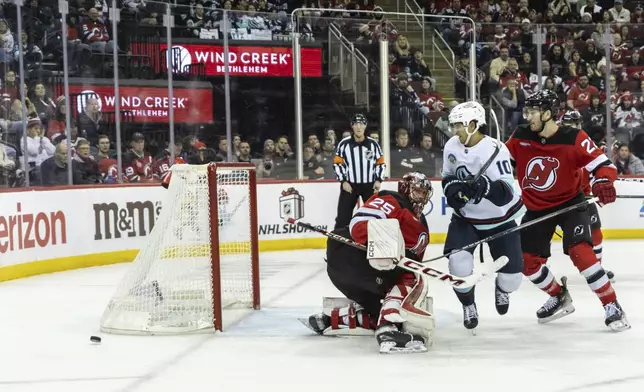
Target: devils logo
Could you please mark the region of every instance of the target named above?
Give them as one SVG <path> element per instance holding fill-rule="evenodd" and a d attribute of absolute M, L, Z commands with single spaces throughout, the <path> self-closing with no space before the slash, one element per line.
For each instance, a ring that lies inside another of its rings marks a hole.
<path fill-rule="evenodd" d="M 558 159 L 551 157 L 535 157 L 529 161 L 526 168 L 526 174 L 522 181 L 521 185 L 522 189 L 532 188 L 538 191 L 546 191 L 553 187 L 557 180 L 557 170 L 560 166 L 560 163 Z"/>

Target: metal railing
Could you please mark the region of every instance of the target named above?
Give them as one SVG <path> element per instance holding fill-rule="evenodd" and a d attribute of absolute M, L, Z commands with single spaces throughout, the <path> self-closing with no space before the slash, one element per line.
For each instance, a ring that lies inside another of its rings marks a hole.
<path fill-rule="evenodd" d="M 497 129 L 497 132 L 500 134 L 496 137 L 500 140 L 504 141 L 506 136 L 506 128 L 507 118 L 505 108 L 492 93 L 490 96 L 490 111 L 491 113 L 495 111 L 494 107 L 496 103 L 496 105 L 500 111 L 501 115 L 500 123 L 497 121 L 497 128 L 500 124 L 500 129 Z"/>
<path fill-rule="evenodd" d="M 405 29 L 407 32 L 408 28 L 408 15 L 410 14 L 417 23 L 421 29 L 422 47 L 422 51 L 424 54 L 426 49 L 425 38 L 425 25 L 423 16 L 424 12 L 416 0 L 405 0 L 404 8 L 405 7 L 404 13 L 406 13 L 404 17 Z"/>
<path fill-rule="evenodd" d="M 351 43 L 341 32 L 337 26 L 329 24 L 329 46 L 328 53 L 329 75 L 338 77 L 340 81 L 340 87 L 343 92 L 353 91 L 355 105 L 365 105 L 368 111 L 369 101 L 369 62 L 366 56 Z"/>
<path fill-rule="evenodd" d="M 450 46 L 446 41 L 440 32 L 434 29 L 434 33 L 432 39 L 432 70 L 436 70 L 436 50 L 441 55 L 452 71 L 452 78 L 454 84 L 456 81 L 456 73 L 455 69 L 456 63 L 456 57 L 454 52 Z M 436 42 L 436 37 L 438 37 L 444 46 L 450 53 L 452 58 L 452 62 L 450 62 Z"/>

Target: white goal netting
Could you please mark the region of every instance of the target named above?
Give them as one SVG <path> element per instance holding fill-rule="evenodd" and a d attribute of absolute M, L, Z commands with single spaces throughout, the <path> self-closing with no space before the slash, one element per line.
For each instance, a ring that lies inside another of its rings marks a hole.
<path fill-rule="evenodd" d="M 175 165 L 163 209 L 145 245 L 140 251 L 107 307 L 101 321 L 101 330 L 105 332 L 137 334 L 187 333 L 216 328 L 221 330 L 221 308 L 235 306 L 254 306 L 253 263 L 251 217 L 251 200 L 255 195 L 251 180 L 252 168 L 200 165 Z M 212 182 L 216 170 L 216 190 Z M 216 203 L 216 210 L 211 208 L 211 200 Z"/>

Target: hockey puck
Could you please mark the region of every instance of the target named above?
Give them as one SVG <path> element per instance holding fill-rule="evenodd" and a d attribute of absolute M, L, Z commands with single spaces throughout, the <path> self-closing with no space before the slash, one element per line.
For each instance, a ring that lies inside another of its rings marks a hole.
<path fill-rule="evenodd" d="M 92 336 L 91 335 L 90 340 L 92 343 L 97 343 L 95 344 L 101 343 L 101 338 L 97 336 Z"/>

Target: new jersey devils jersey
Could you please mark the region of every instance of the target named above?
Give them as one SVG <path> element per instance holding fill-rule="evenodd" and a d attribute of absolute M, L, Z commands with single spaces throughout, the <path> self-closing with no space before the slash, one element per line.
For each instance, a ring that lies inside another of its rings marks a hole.
<path fill-rule="evenodd" d="M 350 223 L 349 228 L 352 237 L 357 243 L 366 244 L 368 238 L 367 221 L 371 219 L 396 219 L 400 222 L 400 227 L 405 244 L 405 248 L 416 255 L 418 261 L 422 261 L 425 249 L 429 243 L 429 231 L 424 214 L 419 218 L 416 216 L 410 203 L 402 197 L 399 193 L 390 191 L 382 191 L 375 194 L 364 203 L 364 205 L 357 210 Z"/>
<path fill-rule="evenodd" d="M 581 182 L 582 192 L 587 196 L 591 194 L 590 175 L 590 173 L 585 170 L 581 169 L 581 177 L 582 175 Z"/>
<path fill-rule="evenodd" d="M 543 138 L 536 132 L 532 132 L 528 127 L 520 126 L 506 143 L 512 157 L 516 163 L 517 179 L 522 190 L 523 199 L 527 208 L 534 211 L 553 208 L 576 197 L 581 191 L 581 169 L 593 175 L 594 178 L 607 178 L 611 181 L 616 180 L 617 172 L 615 167 L 612 163 L 583 130 L 561 125 L 555 134 L 548 138 Z"/>

